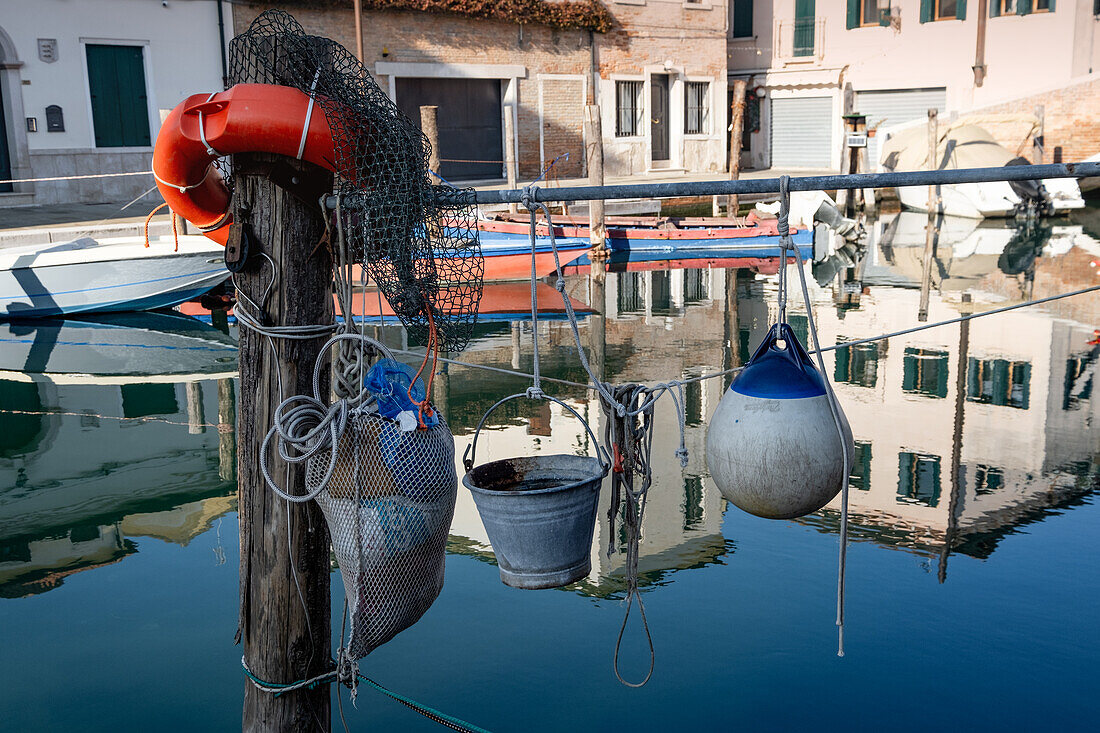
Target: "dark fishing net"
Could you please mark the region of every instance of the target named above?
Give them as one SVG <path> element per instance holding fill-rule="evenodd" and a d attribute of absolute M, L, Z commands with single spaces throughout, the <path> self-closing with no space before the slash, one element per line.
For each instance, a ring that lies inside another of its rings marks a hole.
<path fill-rule="evenodd" d="M 429 143 L 417 126 L 406 118 L 353 55 L 331 39 L 308 35 L 288 13 L 269 9 L 256 18 L 247 31 L 233 39 L 229 47 L 229 84 L 260 83 L 293 87 L 311 96 L 324 114 L 332 133 L 340 217 L 349 255 L 362 266 L 415 340 L 427 341 L 434 326 L 441 350 L 459 351 L 467 344 L 476 321 L 484 270 L 471 190 L 448 190 L 445 203 L 437 203 L 428 175 Z"/>

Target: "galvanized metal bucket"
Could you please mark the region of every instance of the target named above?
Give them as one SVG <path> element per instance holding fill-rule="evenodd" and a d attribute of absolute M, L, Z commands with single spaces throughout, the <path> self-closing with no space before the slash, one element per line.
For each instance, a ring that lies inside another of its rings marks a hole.
<path fill-rule="evenodd" d="M 510 458 L 474 466 L 478 436 L 489 414 L 504 402 L 527 395 L 515 394 L 500 400 L 485 413 L 463 458 L 467 472 L 462 482 L 471 492 L 496 557 L 501 578 L 506 585 L 527 589 L 538 589 L 560 587 L 584 578 L 591 570 L 591 548 L 601 484 L 609 469 L 610 462 L 590 426 L 578 412 L 560 400 L 546 395 L 541 396 L 560 405 L 580 420 L 598 450 L 599 458 L 564 454 Z"/>

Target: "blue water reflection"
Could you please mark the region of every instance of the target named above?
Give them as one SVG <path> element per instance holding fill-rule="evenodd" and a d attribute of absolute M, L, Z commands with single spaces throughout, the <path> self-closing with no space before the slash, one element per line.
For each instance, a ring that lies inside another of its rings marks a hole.
<path fill-rule="evenodd" d="M 799 521 L 769 522 L 727 508 L 707 476 L 703 452 L 706 424 L 728 381 L 713 378 L 690 387 L 686 396 L 688 468 L 675 459 L 676 421 L 668 404 L 659 408 L 655 477 L 642 545 L 641 585 L 658 658 L 653 680 L 642 690 L 625 689 L 612 676 L 611 655 L 623 614 L 623 565 L 621 537 L 608 521 L 603 497 L 590 577 L 562 591 L 523 592 L 502 585 L 471 500 L 460 489 L 443 593 L 424 619 L 363 661 L 363 672 L 397 691 L 493 730 L 1063 729 L 1087 730 L 1100 707 L 1094 692 L 1100 581 L 1091 559 L 1100 521 L 1095 495 L 1100 467 L 1100 398 L 1095 389 L 1100 298 L 1088 296 L 1037 310 L 1018 311 L 830 354 L 827 364 L 856 435 L 845 658 L 835 657 L 837 503 Z M 226 729 L 239 725 L 243 685 L 237 646 L 237 541 L 231 432 L 237 388 L 226 375 L 201 370 L 154 380 L 98 373 L 77 379 L 67 372 L 30 376 L 13 367 L 0 378 L 0 721 L 11 730 Z M 749 268 L 613 269 L 602 280 L 580 271 L 569 278 L 569 294 L 594 308 L 580 329 L 596 368 L 614 382 L 712 374 L 740 363 L 759 342 L 774 315 L 775 269 L 758 261 Z M 1032 256 L 984 252 L 990 244 L 957 242 L 940 259 L 928 320 L 1092 284 L 1100 246 L 1081 232 L 1051 232 Z M 814 291 L 823 343 L 835 344 L 914 324 L 918 308 L 919 259 L 893 222 L 879 222 L 871 248 L 857 264 L 835 268 Z M 557 407 L 516 401 L 494 413 L 483 461 L 529 452 L 590 451 L 581 427 Z M 480 416 L 500 396 L 527 386 L 523 379 L 451 365 L 438 380 L 434 396 L 464 448 Z M 485 325 L 462 359 L 525 372 L 532 367 L 531 324 L 518 321 Z M 352 730 L 436 730 L 438 726 L 364 688 L 356 711 L 344 705 Z M 583 382 L 566 323 L 541 322 L 543 374 Z M 643 674 L 649 657 L 636 616 L 627 631 L 622 665 L 629 678 Z M 600 429 L 599 406 L 583 389 L 547 382 L 546 389 L 567 400 Z M 791 325 L 805 337 L 806 315 L 794 312 Z M 343 601 L 338 574 L 333 574 L 333 608 Z M 387 340 L 405 346 L 402 333 L 390 329 Z"/>

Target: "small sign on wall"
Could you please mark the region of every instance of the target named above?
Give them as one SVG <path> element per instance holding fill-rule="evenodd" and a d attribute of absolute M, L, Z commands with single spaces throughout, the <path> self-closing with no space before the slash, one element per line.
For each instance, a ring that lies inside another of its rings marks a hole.
<path fill-rule="evenodd" d="M 846 140 L 846 145 L 850 148 L 866 148 L 868 143 L 868 138 L 866 134 L 848 134 Z"/>
<path fill-rule="evenodd" d="M 37 41 L 39 59 L 45 63 L 55 63 L 58 59 L 58 50 L 57 39 L 38 38 Z"/>

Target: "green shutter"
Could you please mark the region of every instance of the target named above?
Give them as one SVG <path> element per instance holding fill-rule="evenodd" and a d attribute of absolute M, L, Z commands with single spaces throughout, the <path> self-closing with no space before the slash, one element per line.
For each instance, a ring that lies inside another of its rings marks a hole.
<path fill-rule="evenodd" d="M 919 17 L 920 23 L 932 22 L 934 18 L 934 4 L 935 0 L 921 0 L 920 7 L 920 15 Z"/>
<path fill-rule="evenodd" d="M 859 19 L 859 6 L 860 0 L 847 0 L 846 28 L 851 29 L 859 27 L 860 24 Z"/>
<path fill-rule="evenodd" d="M 959 20 L 965 20 L 966 16 L 966 0 L 957 0 L 957 11 L 956 18 Z"/>
<path fill-rule="evenodd" d="M 884 27 L 890 25 L 891 15 L 890 17 L 891 9 L 883 9 L 879 11 L 880 15 L 879 20 L 879 25 Z"/>
<path fill-rule="evenodd" d="M 1053 13 L 1054 11 L 1055 13 L 1056 0 L 1049 0 L 1049 12 Z"/>
<path fill-rule="evenodd" d="M 989 0 L 989 17 L 999 17 L 1001 8 L 1001 0 Z"/>
<path fill-rule="evenodd" d="M 149 146 L 151 141 L 142 47 L 88 44 L 86 48 L 95 143 L 97 147 L 122 147 Z"/>
<path fill-rule="evenodd" d="M 734 4 L 733 29 L 733 36 L 737 38 L 753 37 L 753 4 L 752 0 L 733 0 Z"/>
<path fill-rule="evenodd" d="M 839 348 L 835 350 L 835 359 L 834 382 L 850 382 L 850 377 L 851 347 Z M 843 342 L 838 342 L 838 347 Z"/>
<path fill-rule="evenodd" d="M 1025 15 L 1030 13 L 1031 11 L 1032 0 L 1017 0 L 1017 11 L 1016 11 L 1018 15 Z"/>

